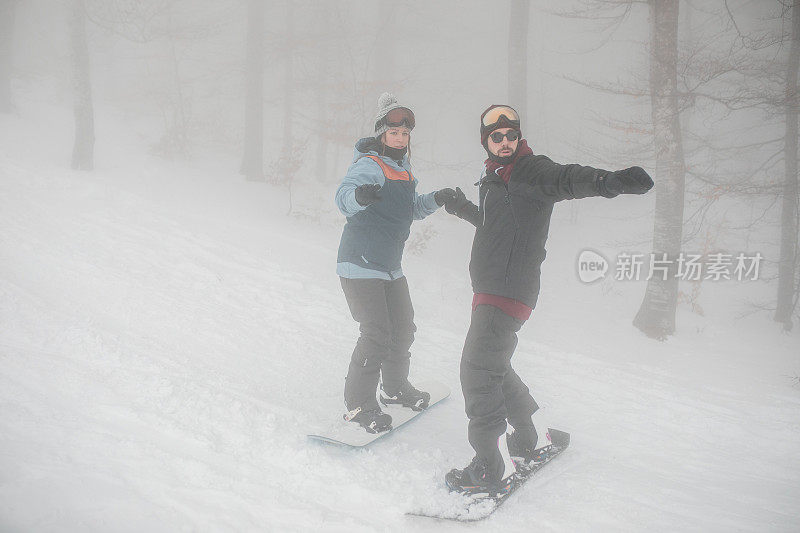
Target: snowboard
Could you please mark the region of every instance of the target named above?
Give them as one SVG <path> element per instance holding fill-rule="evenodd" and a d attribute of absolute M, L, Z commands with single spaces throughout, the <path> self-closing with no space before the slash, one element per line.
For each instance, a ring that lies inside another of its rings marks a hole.
<path fill-rule="evenodd" d="M 341 412 L 338 416 L 338 421 L 318 432 L 307 435 L 310 440 L 347 447 L 360 448 L 365 446 L 392 433 L 409 422 L 432 408 L 436 404 L 449 397 L 450 391 L 447 386 L 437 381 L 430 380 L 416 383 L 416 388 L 429 393 L 431 397 L 428 408 L 421 411 L 415 411 L 409 408 L 391 404 L 387 406 L 381 405 L 381 410 L 392 417 L 392 429 L 378 433 L 370 433 L 356 423 L 343 421 Z"/>
<path fill-rule="evenodd" d="M 454 493 L 449 494 L 450 501 L 443 505 L 447 509 L 433 510 L 422 510 L 405 513 L 409 515 L 427 517 L 436 519 L 469 522 L 482 520 L 488 517 L 504 503 L 515 492 L 520 488 L 547 464 L 564 451 L 569 445 L 570 437 L 568 433 L 553 429 L 548 429 L 548 438 L 550 443 L 538 449 L 536 458 L 532 464 L 528 467 L 519 466 L 510 490 L 506 493 L 499 495 L 490 495 L 486 494 L 470 495 Z"/>

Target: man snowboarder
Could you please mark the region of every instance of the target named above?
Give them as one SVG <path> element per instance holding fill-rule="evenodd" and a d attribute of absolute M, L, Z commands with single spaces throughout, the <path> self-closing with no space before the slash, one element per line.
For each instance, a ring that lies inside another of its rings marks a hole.
<path fill-rule="evenodd" d="M 545 244 L 554 203 L 563 200 L 599 196 L 612 198 L 620 194 L 643 194 L 652 188 L 653 182 L 647 172 L 637 166 L 614 172 L 574 164 L 560 165 L 542 155 L 535 155 L 521 136 L 520 117 L 509 105 L 491 105 L 481 116 L 481 141 L 488 154 L 483 174 L 478 183 L 479 203 L 474 205 L 459 188 L 445 201 L 446 210 L 476 226 L 469 267 L 474 294 L 471 321 L 462 354 L 460 373 L 466 413 L 469 419 L 468 439 L 477 454 L 467 467 L 449 471 L 445 481 L 452 490 L 501 494 L 512 487 L 516 466 L 512 457 L 523 464 L 533 462 L 538 437 L 531 417 L 538 407 L 525 384 L 515 372 L 510 363 L 517 341 L 517 333 L 536 305 L 539 291 L 541 265 L 545 258 Z M 515 430 L 509 435 L 505 434 L 509 423 Z"/>

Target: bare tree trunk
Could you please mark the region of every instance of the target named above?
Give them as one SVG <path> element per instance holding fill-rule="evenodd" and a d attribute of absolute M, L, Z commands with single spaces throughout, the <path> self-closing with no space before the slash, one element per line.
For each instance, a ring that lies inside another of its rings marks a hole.
<path fill-rule="evenodd" d="M 797 264 L 798 240 L 798 72 L 800 65 L 800 7 L 796 2 L 792 8 L 792 33 L 787 76 L 786 91 L 785 176 L 783 191 L 781 226 L 781 238 L 777 303 L 774 320 L 783 323 L 785 331 L 792 330 L 792 314 L 796 303 L 795 269 Z"/>
<path fill-rule="evenodd" d="M 320 47 L 318 61 L 318 71 L 316 103 L 317 104 L 316 117 L 316 121 L 319 129 L 318 140 L 319 144 L 316 148 L 315 172 L 317 180 L 324 183 L 326 179 L 329 138 L 332 129 L 328 124 L 328 93 L 330 85 L 328 82 L 330 53 L 326 42 Z M 325 5 L 319 7 L 323 14 L 325 13 Z"/>
<path fill-rule="evenodd" d="M 527 92 L 527 50 L 529 27 L 529 17 L 530 5 L 529 0 L 511 0 L 508 42 L 508 104 L 515 108 L 521 116 L 522 126 L 522 132 L 526 131 L 526 124 L 528 119 Z"/>
<path fill-rule="evenodd" d="M 370 92 L 368 100 L 373 104 L 377 99 L 377 94 L 384 92 L 397 93 L 399 83 L 396 66 L 396 53 L 395 36 L 401 35 L 396 19 L 402 11 L 403 6 L 397 6 L 395 2 L 381 1 L 378 5 L 378 19 L 377 23 L 378 35 L 375 42 L 376 46 L 373 55 L 373 88 Z M 368 107 L 367 111 L 374 111 L 373 107 Z M 370 113 L 371 120 L 374 113 Z"/>
<path fill-rule="evenodd" d="M 279 166 L 279 171 L 287 175 L 275 177 L 277 180 L 285 182 L 288 192 L 288 209 L 287 214 L 292 214 L 293 204 L 292 188 L 295 170 L 295 161 L 293 131 L 293 96 L 296 89 L 294 85 L 294 71 L 293 67 L 294 57 L 294 16 L 292 3 L 288 1 L 287 6 L 285 27 L 286 35 L 284 42 L 286 49 L 284 55 L 284 139 L 283 154 L 281 158 L 285 163 Z"/>
<path fill-rule="evenodd" d="M 16 2 L 18 0 L 0 0 L 0 112 L 9 112 L 12 110 L 11 96 L 11 87 L 14 25 Z"/>
<path fill-rule="evenodd" d="M 650 0 L 652 28 L 650 78 L 651 104 L 656 162 L 656 200 L 653 245 L 653 252 L 659 261 L 665 253 L 670 266 L 665 279 L 661 274 L 654 274 L 648 283 L 644 298 L 633 324 L 650 337 L 662 339 L 674 333 L 678 288 L 677 261 L 681 246 L 684 207 L 685 165 L 682 144 L 677 93 L 677 41 L 679 0 Z"/>
<path fill-rule="evenodd" d="M 248 180 L 257 181 L 264 181 L 263 162 L 263 74 L 264 66 L 263 50 L 265 3 L 261 0 L 249 0 L 247 12 L 246 61 L 245 129 L 243 158 L 240 171 Z"/>
<path fill-rule="evenodd" d="M 397 20 L 407 11 L 407 2 L 393 2 L 383 0 L 371 3 L 378 6 L 377 11 L 372 11 L 376 18 L 373 23 L 375 31 L 374 43 L 369 60 L 369 68 L 365 73 L 363 85 L 360 85 L 361 122 L 357 124 L 354 133 L 358 136 L 364 133 L 373 131 L 377 100 L 380 94 L 387 92 L 395 94 L 401 102 L 408 104 L 400 93 L 404 81 L 398 73 L 398 60 L 396 37 L 405 33 Z"/>
<path fill-rule="evenodd" d="M 75 137 L 72 159 L 72 168 L 78 170 L 92 170 L 95 137 L 91 83 L 87 36 L 86 31 L 86 16 L 84 0 L 73 0 L 71 13 L 70 28 L 72 56 L 74 97 Z"/>
<path fill-rule="evenodd" d="M 285 48 L 284 55 L 284 92 L 283 119 L 284 133 L 283 137 L 284 147 L 284 156 L 291 157 L 293 150 L 293 133 L 292 122 L 293 108 L 294 78 L 293 67 L 294 45 L 292 41 L 293 37 L 293 12 L 291 2 L 287 4 L 287 15 L 286 19 L 284 44 Z"/>

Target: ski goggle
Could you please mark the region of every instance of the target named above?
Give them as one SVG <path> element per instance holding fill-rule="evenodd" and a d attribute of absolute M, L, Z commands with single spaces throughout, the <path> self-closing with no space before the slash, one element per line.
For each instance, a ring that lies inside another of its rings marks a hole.
<path fill-rule="evenodd" d="M 498 143 L 502 142 L 503 138 L 507 138 L 511 142 L 515 141 L 519 139 L 520 133 L 516 130 L 512 129 L 504 134 L 498 131 L 496 131 L 490 134 L 489 137 L 494 143 Z"/>
<path fill-rule="evenodd" d="M 382 120 L 388 127 L 396 127 L 405 126 L 412 130 L 415 126 L 415 118 L 413 112 L 407 108 L 401 107 L 390 110 Z"/>
<path fill-rule="evenodd" d="M 508 106 L 500 106 L 487 110 L 481 119 L 482 126 L 486 127 L 490 127 L 498 123 L 504 117 L 506 122 L 507 122 L 513 126 L 519 127 L 520 123 L 520 118 L 517 112 L 512 108 Z"/>

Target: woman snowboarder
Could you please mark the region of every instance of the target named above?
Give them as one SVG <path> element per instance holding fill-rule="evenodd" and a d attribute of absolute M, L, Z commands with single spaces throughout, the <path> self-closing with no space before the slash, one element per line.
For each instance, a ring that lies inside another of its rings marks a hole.
<path fill-rule="evenodd" d="M 347 412 L 344 416 L 345 420 L 356 423 L 372 434 L 391 429 L 391 416 L 382 412 L 375 395 L 380 377 L 381 384 L 380 398 L 383 405 L 398 404 L 416 410 L 428 408 L 430 393 L 416 389 L 409 381 L 410 349 L 416 329 L 413 319 L 414 314 L 407 281 L 401 269 L 402 252 L 410 231 L 412 220 L 424 219 L 456 194 L 451 188 L 420 195 L 416 192 L 417 180 L 409 169 L 410 134 L 415 125 L 415 117 L 410 109 L 399 104 L 393 95 L 384 92 L 378 100 L 378 111 L 375 119 L 374 136 L 360 139 L 355 146 L 354 159 L 335 195 L 336 205 L 347 218 L 340 242 L 337 261 L 337 271 L 352 316 L 360 325 L 360 336 L 353 351 L 345 383 L 344 395 Z"/>

